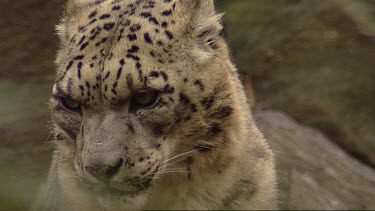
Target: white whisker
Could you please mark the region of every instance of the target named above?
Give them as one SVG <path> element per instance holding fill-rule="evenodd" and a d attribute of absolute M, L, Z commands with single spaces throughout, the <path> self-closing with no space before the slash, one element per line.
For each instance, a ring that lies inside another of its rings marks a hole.
<path fill-rule="evenodd" d="M 140 184 L 145 191 L 146 191 L 146 188 L 142 185 L 144 184 Z"/>
<path fill-rule="evenodd" d="M 185 160 L 186 159 L 181 159 L 176 161 L 175 161 L 171 163 L 166 163 L 166 164 L 161 166 L 162 168 L 167 167 L 180 162 Z"/>
<path fill-rule="evenodd" d="M 166 163 L 172 160 L 188 154 L 192 153 L 196 151 L 196 149 L 194 149 L 189 151 L 188 151 L 177 155 L 162 162 L 161 161 L 162 165 L 164 163 Z"/>
<path fill-rule="evenodd" d="M 52 143 L 53 143 L 53 141 L 49 141 L 49 139 L 53 133 L 54 132 L 50 132 L 48 136 L 44 142 L 45 144 Z"/>
<path fill-rule="evenodd" d="M 155 173 L 155 175 L 158 174 L 174 173 L 187 173 L 190 171 L 162 171 L 164 172 L 159 172 Z"/>

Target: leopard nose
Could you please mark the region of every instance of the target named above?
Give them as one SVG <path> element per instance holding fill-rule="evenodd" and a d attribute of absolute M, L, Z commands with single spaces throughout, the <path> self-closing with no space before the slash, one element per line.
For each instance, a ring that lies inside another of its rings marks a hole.
<path fill-rule="evenodd" d="M 102 165 L 98 164 L 85 166 L 84 170 L 85 169 L 88 172 L 93 176 L 102 181 L 108 181 L 119 171 L 123 164 L 123 160 L 122 158 L 114 165 Z"/>

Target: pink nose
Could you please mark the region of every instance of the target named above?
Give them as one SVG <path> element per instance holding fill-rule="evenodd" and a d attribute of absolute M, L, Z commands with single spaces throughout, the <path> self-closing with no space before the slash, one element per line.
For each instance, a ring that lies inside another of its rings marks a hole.
<path fill-rule="evenodd" d="M 122 158 L 114 165 L 101 165 L 96 164 L 85 166 L 84 170 L 85 169 L 88 172 L 93 176 L 100 180 L 104 181 L 108 181 L 119 171 L 123 164 L 123 160 Z"/>

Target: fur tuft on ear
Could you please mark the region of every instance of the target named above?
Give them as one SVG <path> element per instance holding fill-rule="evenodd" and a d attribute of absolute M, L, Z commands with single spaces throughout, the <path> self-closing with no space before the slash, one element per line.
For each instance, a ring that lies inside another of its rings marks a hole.
<path fill-rule="evenodd" d="M 192 30 L 192 34 L 196 39 L 203 44 L 207 44 L 211 45 L 215 41 L 215 37 L 220 36 L 223 27 L 221 24 L 221 19 L 224 14 L 217 14 L 215 10 L 214 0 L 179 0 L 185 7 L 190 15 L 190 22 L 189 24 Z"/>

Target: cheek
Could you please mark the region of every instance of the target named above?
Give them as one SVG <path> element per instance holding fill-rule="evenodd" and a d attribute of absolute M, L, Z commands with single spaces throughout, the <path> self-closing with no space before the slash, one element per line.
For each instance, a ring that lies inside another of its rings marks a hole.
<path fill-rule="evenodd" d="M 143 115 L 139 115 L 138 120 L 143 127 L 152 132 L 152 134 L 158 137 L 167 134 L 174 125 L 176 122 L 177 118 L 176 114 L 173 110 L 173 108 L 169 108 L 165 106 L 163 107 L 158 107 L 152 111 L 147 114 Z"/>
<path fill-rule="evenodd" d="M 56 130 L 62 131 L 61 134 L 67 136 L 71 141 L 75 141 L 80 131 L 81 119 L 81 117 L 77 114 L 70 114 L 66 112 L 55 112 L 53 115 L 53 119 L 55 123 Z"/>

